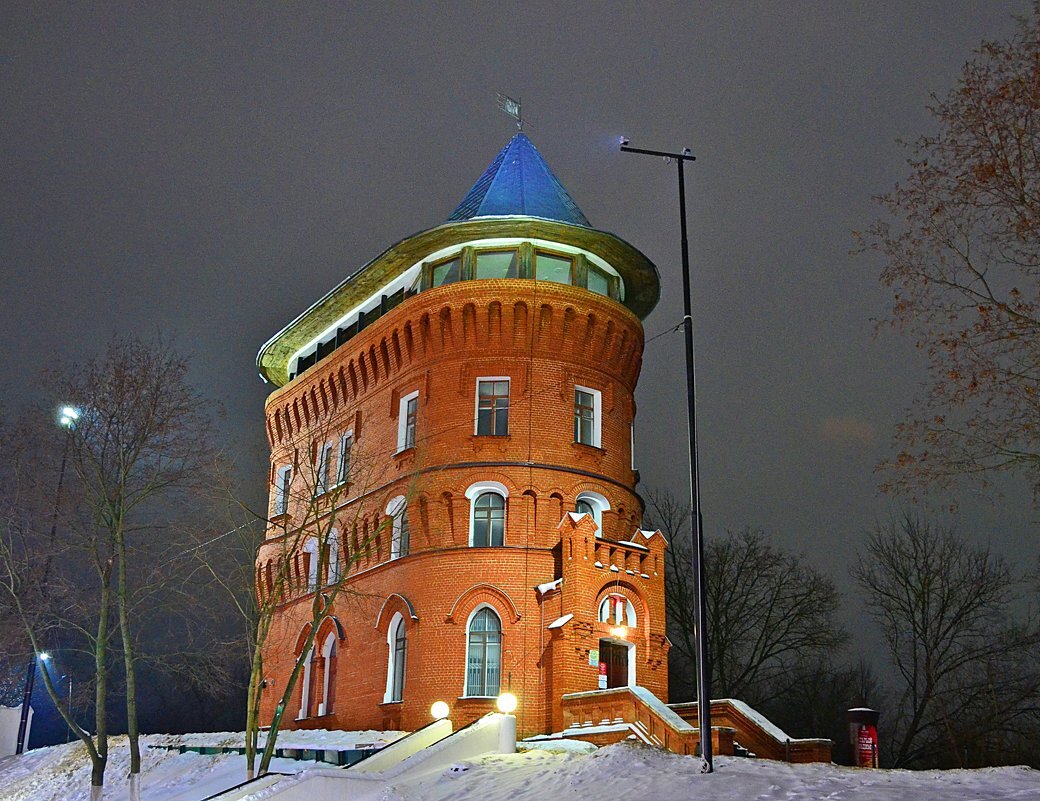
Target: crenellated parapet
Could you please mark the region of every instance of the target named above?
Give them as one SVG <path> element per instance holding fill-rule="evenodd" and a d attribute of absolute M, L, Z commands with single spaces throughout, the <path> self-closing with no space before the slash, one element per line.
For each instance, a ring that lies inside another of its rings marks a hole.
<path fill-rule="evenodd" d="M 479 373 L 480 365 L 509 362 L 513 365 L 546 360 L 570 366 L 572 375 L 602 374 L 626 394 L 632 394 L 641 368 L 643 333 L 639 320 L 619 303 L 578 288 L 559 284 L 503 279 L 445 286 L 406 301 L 320 365 L 269 396 L 266 405 L 268 438 L 272 447 L 288 445 L 328 419 L 354 409 L 379 390 L 418 371 L 435 370 L 458 360 L 472 363 L 469 369 L 457 371 L 461 392 L 469 375 Z"/>

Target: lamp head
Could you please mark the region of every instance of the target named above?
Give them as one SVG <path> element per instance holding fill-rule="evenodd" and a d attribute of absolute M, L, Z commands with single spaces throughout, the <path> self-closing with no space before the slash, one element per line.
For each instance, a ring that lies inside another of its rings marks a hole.
<path fill-rule="evenodd" d="M 43 651 L 39 653 L 39 659 L 44 662 L 49 661 L 51 657 L 50 656 L 49 652 Z"/>
<path fill-rule="evenodd" d="M 498 708 L 502 713 L 509 714 L 513 712 L 517 708 L 518 702 L 516 696 L 509 692 L 501 694 L 498 698 L 497 703 Z"/>
<path fill-rule="evenodd" d="M 628 145 L 629 144 L 629 140 L 626 136 L 621 136 L 619 139 L 619 147 L 624 147 Z"/>
<path fill-rule="evenodd" d="M 60 416 L 59 421 L 62 427 L 69 428 L 73 428 L 81 413 L 77 408 L 70 406 L 63 406 L 60 411 Z"/>
<path fill-rule="evenodd" d="M 450 711 L 448 704 L 443 701 L 437 701 L 432 704 L 430 711 L 432 717 L 436 720 L 440 720 L 445 718 L 449 715 Z"/>

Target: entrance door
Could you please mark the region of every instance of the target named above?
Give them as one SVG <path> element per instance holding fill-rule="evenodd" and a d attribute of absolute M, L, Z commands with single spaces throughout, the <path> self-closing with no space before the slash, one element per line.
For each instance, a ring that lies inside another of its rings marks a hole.
<path fill-rule="evenodd" d="M 605 640 L 600 640 L 600 660 L 606 663 L 607 688 L 624 687 L 629 685 L 628 647 L 624 645 Z"/>

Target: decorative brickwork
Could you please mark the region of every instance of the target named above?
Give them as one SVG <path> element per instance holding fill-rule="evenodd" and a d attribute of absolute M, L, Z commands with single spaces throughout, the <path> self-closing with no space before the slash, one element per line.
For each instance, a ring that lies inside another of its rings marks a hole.
<path fill-rule="evenodd" d="M 335 626 L 322 624 L 305 682 L 302 678 L 282 724 L 291 727 L 414 729 L 428 722 L 431 703 L 446 700 L 459 726 L 494 708 L 492 695 L 508 690 L 519 696 L 518 727 L 522 736 L 563 727 L 562 695 L 600 687 L 599 650 L 628 657 L 629 678 L 664 699 L 668 696 L 664 596 L 664 534 L 639 531 L 643 510 L 632 460 L 633 394 L 642 362 L 643 332 L 640 321 L 619 298 L 625 287 L 615 281 L 611 297 L 588 288 L 526 277 L 459 281 L 408 293 L 392 308 L 385 301 L 370 324 L 351 323 L 349 337 L 314 350 L 299 333 L 320 329 L 306 314 L 262 350 L 263 370 L 293 363 L 292 348 L 311 348 L 310 367 L 271 394 L 265 408 L 270 447 L 271 525 L 257 556 L 258 593 L 282 593 L 266 649 L 262 720 L 269 721 L 290 674 L 313 608 L 314 592 L 343 576 L 333 610 Z M 556 234 L 560 245 L 631 258 L 615 268 L 639 290 L 642 306 L 656 297 L 656 275 L 646 258 L 611 235 L 561 222 L 534 226 Z M 507 420 L 496 418 L 494 435 L 478 434 L 478 381 L 508 382 Z M 388 280 L 410 268 L 400 253 L 420 253 L 428 232 L 399 243 L 362 272 Z M 628 600 L 635 614 L 634 626 L 598 621 L 599 602 L 610 593 Z M 346 298 L 365 282 L 358 277 L 317 303 L 308 316 L 351 307 Z M 594 400 L 581 437 L 576 437 L 576 386 Z M 451 242 L 485 223 L 472 220 L 444 226 L 436 241 Z M 596 516 L 573 514 L 582 493 L 605 502 Z M 495 232 L 522 237 L 535 223 L 495 221 Z M 336 534 L 308 547 L 306 531 L 319 524 Z M 574 257 L 574 284 L 595 267 L 580 254 Z M 519 244 L 526 270 L 538 263 L 533 244 Z M 393 687 L 397 659 L 405 660 L 400 701 Z M 288 560 L 289 587 L 278 587 L 281 560 Z M 336 565 L 317 576 L 322 553 Z M 460 262 L 462 272 L 474 269 L 471 254 Z M 575 442 L 594 430 L 593 445 Z"/>

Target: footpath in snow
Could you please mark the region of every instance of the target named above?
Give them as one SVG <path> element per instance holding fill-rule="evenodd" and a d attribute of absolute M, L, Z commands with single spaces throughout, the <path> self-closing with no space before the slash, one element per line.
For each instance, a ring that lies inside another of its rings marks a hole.
<path fill-rule="evenodd" d="M 1040 801 L 1040 771 L 1022 767 L 942 771 L 859 770 L 829 765 L 791 765 L 767 760 L 717 758 L 715 774 L 700 775 L 700 761 L 629 741 L 588 752 L 589 745 L 564 742 L 512 755 L 495 755 L 447 766 L 434 775 L 394 780 L 379 789 L 380 801 L 597 801 L 607 792 L 613 797 L 693 801 L 793 801 L 862 799 L 868 801 Z M 86 801 L 89 796 L 89 761 L 80 743 L 35 750 L 23 756 L 0 759 L 0 800 L 5 801 Z M 147 748 L 143 752 L 142 801 L 197 801 L 244 780 L 244 758 L 238 755 L 210 756 Z M 397 738 L 397 732 L 286 732 L 284 747 L 337 748 Z M 113 738 L 105 799 L 126 799 L 127 742 L 124 737 Z M 212 734 L 183 736 L 151 735 L 143 738 L 146 744 L 238 745 L 242 735 Z M 294 774 L 315 766 L 311 763 L 277 759 L 272 770 Z"/>

